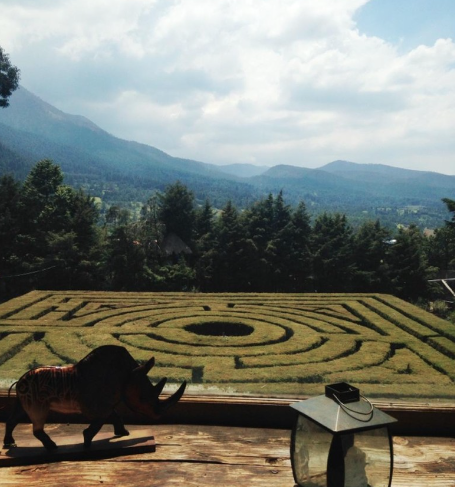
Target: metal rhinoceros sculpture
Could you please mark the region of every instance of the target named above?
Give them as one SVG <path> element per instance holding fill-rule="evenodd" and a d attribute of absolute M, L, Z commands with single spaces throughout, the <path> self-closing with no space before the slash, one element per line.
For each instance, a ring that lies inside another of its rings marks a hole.
<path fill-rule="evenodd" d="M 140 366 L 124 347 L 107 345 L 95 349 L 75 365 L 59 367 L 38 367 L 27 372 L 19 380 L 16 386 L 17 398 L 12 415 L 6 423 L 4 447 L 14 447 L 15 443 L 12 433 L 17 424 L 28 415 L 33 425 L 33 435 L 41 441 L 46 449 L 51 450 L 58 448 L 55 443 L 43 429 L 49 412 L 53 411 L 61 413 L 82 413 L 90 422 L 89 426 L 83 431 L 84 447 L 89 448 L 93 438 L 105 423 L 112 423 L 114 427 L 114 435 L 125 436 L 129 434 L 115 408 L 122 400 L 134 412 L 140 413 L 153 420 L 158 418 L 166 410 L 181 398 L 187 385 L 184 381 L 174 394 L 165 400 L 160 400 L 159 396 L 166 382 L 166 377 L 155 386 L 147 379 L 147 374 L 154 364 L 154 358 Z"/>

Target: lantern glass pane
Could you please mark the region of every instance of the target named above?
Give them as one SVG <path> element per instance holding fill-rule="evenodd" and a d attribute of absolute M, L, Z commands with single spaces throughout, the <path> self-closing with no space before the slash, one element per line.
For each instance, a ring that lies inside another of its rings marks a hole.
<path fill-rule="evenodd" d="M 299 486 L 310 487 L 326 487 L 327 483 L 327 467 L 328 455 L 333 435 L 305 417 L 299 414 L 294 433 L 294 448 L 292 454 L 292 460 L 294 475 L 295 479 Z"/>
<path fill-rule="evenodd" d="M 388 487 L 390 479 L 391 455 L 388 431 L 386 427 L 354 434 L 353 442 L 348 438 L 352 435 L 346 435 L 343 442 L 343 447 L 345 458 L 345 485 L 352 487 Z"/>

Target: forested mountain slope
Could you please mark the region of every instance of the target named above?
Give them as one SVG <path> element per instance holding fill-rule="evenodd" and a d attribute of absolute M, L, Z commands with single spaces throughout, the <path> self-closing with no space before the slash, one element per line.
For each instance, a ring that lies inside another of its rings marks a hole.
<path fill-rule="evenodd" d="M 268 169 L 246 164 L 232 164 L 222 167 L 207 163 L 173 157 L 154 147 L 114 137 L 83 116 L 65 114 L 22 87 L 10 98 L 10 107 L 0 111 L 0 174 L 10 173 L 21 180 L 38 160 L 48 158 L 60 165 L 69 184 L 80 186 L 109 203 L 126 203 L 132 201 L 145 201 L 154 190 L 161 190 L 178 180 L 189 187 L 195 194 L 197 201 L 202 202 L 208 198 L 215 207 L 221 207 L 229 200 L 241 207 L 246 207 L 259 198 L 271 193 L 276 194 L 282 189 L 287 202 L 294 204 L 304 200 L 311 212 L 338 211 L 357 218 L 381 218 L 392 224 L 413 222 L 421 226 L 439 226 L 447 214 L 441 198 L 455 196 L 455 176 L 402 169 L 378 164 L 360 164 L 344 161 L 335 161 L 317 169 L 312 169 L 281 164 Z"/>
<path fill-rule="evenodd" d="M 50 158 L 61 166 L 69 183 L 76 185 L 83 185 L 93 193 L 107 189 L 108 196 L 126 201 L 132 193 L 145 198 L 153 189 L 163 189 L 166 185 L 178 180 L 189 185 L 203 197 L 215 198 L 218 193 L 240 198 L 244 195 L 252 195 L 256 192 L 245 183 L 239 182 L 237 177 L 223 173 L 216 166 L 186 159 L 175 158 L 156 148 L 135 142 L 120 139 L 109 134 L 84 117 L 69 115 L 55 108 L 22 87 L 11 97 L 9 109 L 0 111 L 0 142 L 4 149 L 0 153 L 0 166 L 2 173 L 7 172 L 21 178 L 28 172 L 34 163 L 43 158 Z M 11 163 L 13 153 L 18 163 Z"/>

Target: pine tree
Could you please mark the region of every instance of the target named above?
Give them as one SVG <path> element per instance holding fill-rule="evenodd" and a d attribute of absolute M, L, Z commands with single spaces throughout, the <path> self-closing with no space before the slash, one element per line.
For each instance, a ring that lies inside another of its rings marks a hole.
<path fill-rule="evenodd" d="M 146 250 L 138 238 L 137 230 L 137 226 L 130 224 L 117 227 L 108 238 L 105 267 L 108 277 L 110 288 L 117 291 L 139 291 L 152 290 L 154 286 L 159 279 L 151 270 L 147 264 L 147 255 Z"/>
<path fill-rule="evenodd" d="M 21 186 L 12 176 L 2 176 L 0 179 L 0 274 L 5 274 L 11 265 L 11 261 L 16 253 L 16 237 L 19 231 L 20 225 L 18 218 L 18 210 Z"/>
<path fill-rule="evenodd" d="M 390 232 L 382 227 L 378 219 L 376 222 L 369 221 L 361 225 L 354 237 L 353 248 L 356 267 L 354 277 L 353 290 L 357 292 L 383 292 L 387 289 L 386 278 L 387 270 L 386 255 L 389 249 Z"/>
<path fill-rule="evenodd" d="M 312 231 L 309 216 L 304 203 L 300 202 L 292 215 L 291 220 L 282 231 L 287 236 L 288 246 L 287 257 L 284 258 L 288 268 L 286 286 L 282 289 L 291 292 L 309 292 L 313 291 L 313 259 L 311 251 L 311 247 Z"/>
<path fill-rule="evenodd" d="M 237 210 L 229 200 L 221 214 L 218 224 L 216 245 L 213 262 L 214 264 L 214 276 L 213 278 L 214 290 L 231 292 L 240 291 L 247 291 L 251 289 L 251 281 L 252 257 L 254 250 L 254 243 L 249 239 L 245 237 L 245 230 L 243 226 Z"/>
<path fill-rule="evenodd" d="M 434 234 L 428 238 L 428 243 L 426 246 L 427 259 L 430 266 L 435 267 L 442 277 L 446 277 L 448 271 L 455 270 L 455 228 L 453 228 L 449 225 L 444 225 L 446 226 L 436 229 Z"/>
<path fill-rule="evenodd" d="M 158 195 L 160 205 L 159 212 L 159 219 L 165 226 L 167 234 L 174 233 L 179 237 L 192 249 L 193 243 L 195 224 L 194 195 L 186 186 L 179 182 L 168 186 L 163 194 Z"/>
<path fill-rule="evenodd" d="M 285 204 L 283 195 L 283 191 L 281 190 L 278 195 L 275 199 L 273 206 L 273 231 L 275 236 L 289 224 L 291 220 L 291 211 L 290 206 Z"/>
<path fill-rule="evenodd" d="M 273 236 L 273 206 L 274 202 L 272 194 L 269 194 L 267 198 L 258 201 L 245 211 L 243 212 L 241 217 L 246 237 L 254 248 L 249 265 L 251 271 L 248 277 L 248 282 L 252 289 L 261 292 L 270 291 L 271 271 L 271 264 L 267 257 L 267 247 Z"/>
<path fill-rule="evenodd" d="M 2 176 L 0 179 L 0 301 L 8 299 L 16 295 L 27 291 L 23 281 L 19 279 L 14 279 L 9 276 L 20 273 L 21 265 L 21 257 L 18 253 L 18 247 L 17 237 L 20 231 L 19 208 L 21 185 L 12 176 Z"/>
<path fill-rule="evenodd" d="M 63 174 L 59 166 L 48 160 L 41 160 L 33 167 L 21 188 L 17 208 L 17 233 L 15 239 L 15 250 L 17 257 L 17 266 L 14 270 L 16 274 L 21 273 L 36 272 L 28 285 L 42 288 L 65 289 L 77 287 L 90 287 L 95 285 L 96 267 L 100 258 L 99 234 L 96 226 L 99 214 L 92 198 L 84 193 L 63 184 Z M 53 272 L 46 272 L 49 268 Z"/>
<path fill-rule="evenodd" d="M 349 292 L 352 288 L 352 281 L 355 269 L 353 250 L 353 233 L 345 215 L 337 214 L 331 215 L 324 213 L 316 218 L 313 229 L 312 240 L 312 252 L 314 256 L 314 278 L 315 290 L 319 292 Z"/>
<path fill-rule="evenodd" d="M 269 273 L 268 290 L 276 292 L 290 290 L 294 285 L 293 270 L 294 264 L 292 255 L 292 248 L 294 244 L 294 228 L 291 221 L 291 211 L 289 206 L 285 205 L 282 192 L 276 197 L 273 206 L 272 232 L 265 251 L 265 259 Z"/>
<path fill-rule="evenodd" d="M 412 225 L 408 229 L 400 228 L 396 238 L 396 243 L 390 246 L 387 257 L 388 267 L 388 275 L 390 286 L 389 292 L 408 300 L 415 300 L 420 297 L 424 297 L 429 293 L 428 274 L 428 268 L 424 251 L 423 236 L 420 231 L 416 226 Z"/>
<path fill-rule="evenodd" d="M 217 237 L 215 228 L 214 212 L 210 202 L 206 200 L 205 205 L 196 212 L 196 251 L 195 264 L 196 280 L 198 288 L 202 291 L 210 291 L 213 284 L 214 270 L 214 259 L 216 254 L 215 249 L 217 246 Z"/>
<path fill-rule="evenodd" d="M 195 223 L 196 239 L 200 239 L 206 235 L 213 232 L 214 220 L 214 212 L 209 200 L 206 200 L 204 206 L 197 210 L 195 214 Z"/>

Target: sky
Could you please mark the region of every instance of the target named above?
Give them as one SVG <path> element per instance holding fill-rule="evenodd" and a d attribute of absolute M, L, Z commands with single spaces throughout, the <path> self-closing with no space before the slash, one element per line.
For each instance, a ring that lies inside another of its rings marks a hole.
<path fill-rule="evenodd" d="M 0 0 L 0 44 L 21 71 L 21 85 L 66 113 L 82 115 L 117 137 L 149 144 L 175 156 L 217 164 L 244 163 L 269 166 L 284 164 L 315 168 L 339 159 L 360 163 L 374 163 L 455 175 L 455 0 L 57 0 Z"/>

